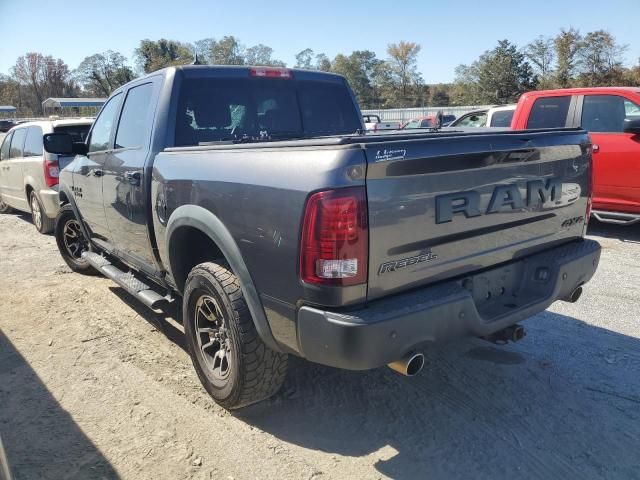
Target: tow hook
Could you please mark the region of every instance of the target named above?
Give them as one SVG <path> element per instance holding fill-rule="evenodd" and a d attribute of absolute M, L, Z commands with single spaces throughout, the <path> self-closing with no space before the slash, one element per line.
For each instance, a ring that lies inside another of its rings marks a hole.
<path fill-rule="evenodd" d="M 523 326 L 517 325 L 513 325 L 482 338 L 493 343 L 503 345 L 509 342 L 516 342 L 522 339 L 526 336 L 526 332 Z"/>

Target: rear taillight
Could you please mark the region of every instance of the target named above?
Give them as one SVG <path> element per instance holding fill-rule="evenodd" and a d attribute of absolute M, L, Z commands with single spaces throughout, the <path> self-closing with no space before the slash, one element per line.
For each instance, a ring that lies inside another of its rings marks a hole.
<path fill-rule="evenodd" d="M 250 75 L 256 77 L 267 77 L 271 78 L 292 79 L 293 77 L 292 71 L 286 68 L 272 67 L 254 67 L 249 70 Z"/>
<path fill-rule="evenodd" d="M 324 191 L 311 195 L 306 203 L 301 242 L 300 265 L 300 277 L 305 282 L 314 284 L 337 285 L 352 285 L 365 283 L 367 279 L 368 247 L 368 228 L 366 194 L 364 186 Z"/>
<path fill-rule="evenodd" d="M 45 182 L 48 187 L 53 187 L 59 183 L 59 164 L 57 160 L 55 161 L 44 159 L 44 172 Z"/>

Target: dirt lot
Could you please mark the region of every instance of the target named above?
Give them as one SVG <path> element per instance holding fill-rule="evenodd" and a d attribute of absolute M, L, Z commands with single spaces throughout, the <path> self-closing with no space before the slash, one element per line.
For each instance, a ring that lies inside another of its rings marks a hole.
<path fill-rule="evenodd" d="M 447 478 L 640 478 L 640 228 L 627 229 L 596 226 L 593 233 L 605 246 L 600 269 L 578 304 L 556 304 L 551 310 L 525 322 L 529 335 L 516 345 L 498 347 L 474 338 L 427 352 L 428 365 L 417 378 L 406 379 L 385 368 L 365 373 L 347 372 L 293 360 L 285 387 L 275 398 L 232 415 L 215 405 L 201 388 L 183 346 L 178 323 L 146 310 L 107 279 L 72 274 L 58 255 L 53 237 L 38 235 L 25 215 L 0 216 L 0 432 L 17 479 L 63 478 L 202 479 Z"/>

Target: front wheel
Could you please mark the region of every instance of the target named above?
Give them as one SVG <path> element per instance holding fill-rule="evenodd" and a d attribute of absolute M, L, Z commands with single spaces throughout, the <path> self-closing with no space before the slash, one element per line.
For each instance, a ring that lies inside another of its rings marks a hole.
<path fill-rule="evenodd" d="M 82 257 L 82 253 L 90 250 L 88 241 L 84 235 L 77 219 L 70 205 L 64 205 L 60 210 L 56 219 L 54 233 L 59 250 L 62 257 L 69 267 L 75 272 L 92 275 L 97 273 L 95 269 Z"/>
<path fill-rule="evenodd" d="M 243 295 L 238 279 L 225 263 L 208 262 L 195 266 L 187 277 L 183 299 L 183 317 L 188 349 L 197 373 L 204 387 L 217 403 L 228 409 L 237 409 L 270 397 L 278 391 L 285 379 L 287 366 L 287 356 L 272 350 L 265 345 L 257 332 Z"/>

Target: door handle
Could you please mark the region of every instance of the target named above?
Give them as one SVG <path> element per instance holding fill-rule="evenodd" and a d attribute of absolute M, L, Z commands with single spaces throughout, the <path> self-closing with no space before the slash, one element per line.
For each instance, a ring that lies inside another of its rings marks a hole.
<path fill-rule="evenodd" d="M 598 144 L 594 144 L 593 143 L 592 148 L 593 153 L 598 153 L 600 150 L 600 148 Z"/>
<path fill-rule="evenodd" d="M 139 171 L 131 172 L 129 171 L 125 173 L 125 178 L 127 179 L 128 183 L 135 186 L 140 186 L 141 174 Z"/>
<path fill-rule="evenodd" d="M 103 176 L 103 171 L 99 169 L 94 169 L 92 172 L 94 176 L 99 177 Z"/>

